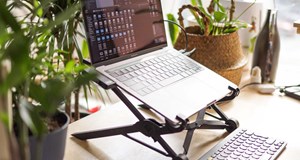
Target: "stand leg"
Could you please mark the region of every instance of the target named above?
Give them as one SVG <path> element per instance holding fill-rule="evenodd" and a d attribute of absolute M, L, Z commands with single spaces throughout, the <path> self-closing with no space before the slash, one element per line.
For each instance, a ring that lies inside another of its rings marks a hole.
<path fill-rule="evenodd" d="M 113 92 L 117 95 L 118 95 L 118 96 L 121 100 L 128 108 L 140 121 L 146 120 L 145 119 L 144 117 L 135 107 L 127 98 L 121 91 L 118 87 L 114 87 L 116 88 L 112 88 Z"/>
<path fill-rule="evenodd" d="M 193 134 L 196 128 L 199 128 L 202 124 L 204 119 L 206 108 L 204 108 L 198 112 L 196 120 L 194 123 L 187 125 L 187 134 L 185 138 L 185 140 L 183 146 L 184 150 L 184 154 L 187 154 L 189 149 L 190 144 L 192 139 Z"/>
<path fill-rule="evenodd" d="M 216 111 L 221 118 L 221 120 L 225 121 L 226 126 L 225 127 L 226 130 L 230 133 L 232 132 L 239 127 L 239 124 L 237 120 L 230 118 L 228 118 L 222 110 L 215 104 L 214 103 L 211 107 Z"/>
<path fill-rule="evenodd" d="M 212 104 L 212 105 L 199 111 L 195 122 L 188 124 L 186 128 L 187 130 L 187 132 L 183 146 L 184 150 L 184 154 L 187 154 L 189 149 L 190 145 L 195 129 L 226 129 L 229 133 L 235 130 L 239 125 L 238 121 L 231 119 L 230 119 L 226 116 L 224 112 L 221 111 L 219 107 L 215 104 Z M 215 110 L 215 112 L 221 117 L 219 118 L 213 115 L 206 113 L 207 108 L 211 108 Z M 216 119 L 218 120 L 204 120 L 205 113 L 212 117 Z"/>

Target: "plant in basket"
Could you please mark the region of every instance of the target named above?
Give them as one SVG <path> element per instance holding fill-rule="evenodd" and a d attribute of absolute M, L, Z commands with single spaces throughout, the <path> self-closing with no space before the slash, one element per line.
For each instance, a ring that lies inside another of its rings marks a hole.
<path fill-rule="evenodd" d="M 184 27 L 186 33 L 182 32 L 177 35 L 176 30 L 174 25 L 169 25 L 171 39 L 176 49 L 183 49 L 185 46 L 185 34 L 187 34 L 188 42 L 187 50 L 196 49 L 194 53 L 189 56 L 195 60 L 226 78 L 236 84 L 239 84 L 242 73 L 242 69 L 246 63 L 246 59 L 243 53 L 237 31 L 242 28 L 246 28 L 248 24 L 240 21 L 236 18 L 233 17 L 235 9 L 235 4 L 234 0 L 231 0 L 231 7 L 228 9 L 221 4 L 219 0 L 212 0 L 207 8 L 204 8 L 201 0 L 191 0 L 191 4 L 180 6 L 178 13 L 178 20 L 180 25 Z M 197 25 L 185 27 L 183 22 L 186 17 L 181 16 L 184 10 L 189 10 L 194 17 Z M 175 19 L 173 15 L 168 14 L 169 20 Z"/>

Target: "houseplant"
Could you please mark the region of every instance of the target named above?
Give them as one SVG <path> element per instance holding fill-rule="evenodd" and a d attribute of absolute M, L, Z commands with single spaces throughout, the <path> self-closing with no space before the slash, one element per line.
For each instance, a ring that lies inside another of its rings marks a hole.
<path fill-rule="evenodd" d="M 239 84 L 242 72 L 242 67 L 246 64 L 246 60 L 243 54 L 237 31 L 242 28 L 246 28 L 248 24 L 239 21 L 238 18 L 234 18 L 233 15 L 235 8 L 235 4 L 233 0 L 231 0 L 231 6 L 228 10 L 221 4 L 219 0 L 211 0 L 210 4 L 206 10 L 203 5 L 201 0 L 191 0 L 191 5 L 184 5 L 179 9 L 178 16 L 178 20 L 181 26 L 184 26 L 182 12 L 187 9 L 189 9 L 198 25 L 185 27 L 185 29 L 189 41 L 187 50 L 191 50 L 196 47 L 196 51 L 190 57 L 194 59 L 209 68 L 235 83 Z M 176 38 L 176 33 L 172 32 L 175 29 L 171 29 L 172 39 L 175 49 L 183 49 L 185 45 L 185 34 L 181 31 Z M 173 18 L 170 14 L 169 18 Z"/>
<path fill-rule="evenodd" d="M 87 84 L 94 76 L 93 74 L 82 74 L 85 66 L 81 64 L 83 58 L 79 55 L 79 61 L 74 60 L 72 55 L 74 50 L 81 55 L 78 45 L 73 42 L 75 38 L 73 33 L 76 32 L 76 27 L 77 23 L 74 23 L 76 18 L 80 22 L 79 16 L 80 12 L 79 1 L 53 1 L 49 0 L 41 1 L 35 0 L 13 1 L 2 0 L 0 3 L 0 64 L 5 61 L 10 62 L 10 72 L 1 80 L 0 91 L 0 96 L 7 95 L 8 91 L 12 91 L 12 95 L 14 112 L 13 117 L 15 124 L 15 131 L 17 131 L 18 147 L 12 149 L 14 159 L 30 159 L 29 148 L 29 134 L 37 139 L 37 155 L 31 155 L 31 159 L 40 159 L 42 151 L 40 146 L 43 139 L 48 132 L 49 122 L 53 122 L 52 117 L 57 114 L 57 109 L 63 104 L 68 104 L 68 97 L 82 86 Z M 25 16 L 17 17 L 13 14 L 15 9 L 20 9 L 25 11 Z M 5 124 L 12 138 L 14 135 L 9 122 Z M 1 112 L 2 117 L 7 117 L 7 113 Z"/>

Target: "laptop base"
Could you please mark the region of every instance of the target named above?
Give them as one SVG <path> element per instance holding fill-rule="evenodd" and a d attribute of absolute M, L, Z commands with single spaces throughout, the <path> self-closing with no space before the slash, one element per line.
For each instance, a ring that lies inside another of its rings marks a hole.
<path fill-rule="evenodd" d="M 165 122 L 163 123 L 158 122 L 154 119 L 149 118 L 145 118 L 139 111 L 122 92 L 115 83 L 103 75 L 99 75 L 95 81 L 98 84 L 105 89 L 111 89 L 119 97 L 138 120 L 135 124 L 106 129 L 82 132 L 73 133 L 72 136 L 82 140 L 111 136 L 118 135 L 122 135 L 161 154 L 165 156 L 170 157 L 174 160 L 188 160 L 187 155 L 192 138 L 195 129 L 225 129 L 229 132 L 231 132 L 238 128 L 238 121 L 228 118 L 221 110 L 217 105 L 216 102 L 201 110 L 197 114 L 197 119 L 193 122 L 189 122 L 187 118 L 179 115 L 175 118 L 179 121 L 175 122 L 165 117 Z M 183 146 L 184 152 L 178 154 L 173 150 L 163 138 L 162 135 L 169 134 L 177 133 L 182 131 L 187 129 L 187 133 L 184 142 Z M 155 142 L 159 143 L 164 150 L 159 149 L 151 145 L 141 141 L 129 135 L 130 133 L 134 133 L 139 132 L 143 134 L 148 137 L 151 137 Z M 219 102 L 231 100 L 237 96 L 240 90 L 229 87 L 230 90 L 232 90 L 232 94 L 223 98 Z M 213 109 L 217 113 L 219 117 L 206 112 L 209 109 Z M 217 120 L 205 120 L 204 117 L 206 115 L 210 117 Z"/>

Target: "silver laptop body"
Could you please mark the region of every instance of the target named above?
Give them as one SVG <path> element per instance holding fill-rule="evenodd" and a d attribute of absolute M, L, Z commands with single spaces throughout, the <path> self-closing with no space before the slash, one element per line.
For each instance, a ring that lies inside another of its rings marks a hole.
<path fill-rule="evenodd" d="M 162 8 L 160 0 L 84 0 L 83 7 L 83 13 L 87 37 L 92 65 L 100 72 L 116 82 L 117 85 L 132 96 L 136 98 L 160 114 L 170 119 L 175 119 L 176 115 L 180 114 L 189 117 L 201 109 L 231 93 L 229 86 L 236 88 L 236 85 L 186 56 L 171 47 L 167 47 L 167 41 L 163 17 Z M 161 73 L 164 71 L 168 73 Z"/>

